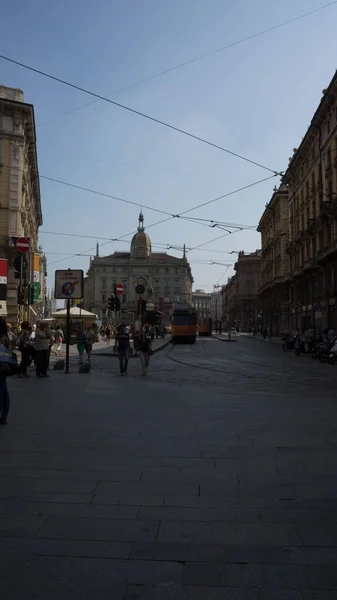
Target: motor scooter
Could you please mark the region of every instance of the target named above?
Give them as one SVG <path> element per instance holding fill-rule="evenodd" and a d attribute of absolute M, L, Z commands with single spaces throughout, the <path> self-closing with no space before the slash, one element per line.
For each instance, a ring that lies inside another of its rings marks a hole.
<path fill-rule="evenodd" d="M 331 347 L 330 352 L 328 359 L 329 364 L 334 365 L 337 359 L 337 343 L 335 339 L 334 345 Z"/>

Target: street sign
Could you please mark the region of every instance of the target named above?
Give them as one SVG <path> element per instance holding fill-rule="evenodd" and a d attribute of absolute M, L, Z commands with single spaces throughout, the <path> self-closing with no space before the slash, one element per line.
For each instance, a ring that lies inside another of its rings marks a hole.
<path fill-rule="evenodd" d="M 25 254 L 29 251 L 30 247 L 30 240 L 27 238 L 22 237 L 17 239 L 15 244 L 16 246 L 17 251 L 21 253 L 21 254 Z"/>
<path fill-rule="evenodd" d="M 118 283 L 116 287 L 116 290 L 117 294 L 122 295 L 124 290 L 124 286 L 120 283 Z"/>
<path fill-rule="evenodd" d="M 136 285 L 135 290 L 138 295 L 142 295 L 145 291 L 145 286 L 141 284 L 137 284 L 139 285 Z"/>
<path fill-rule="evenodd" d="M 136 284 L 137 285 L 141 285 L 146 286 L 147 284 L 148 283 L 146 278 L 141 276 L 137 278 L 135 282 Z"/>
<path fill-rule="evenodd" d="M 73 270 L 69 269 L 67 270 L 59 270 L 55 271 L 55 299 L 83 299 L 83 270 Z"/>
<path fill-rule="evenodd" d="M 7 261 L 8 260 L 0 258 L 0 284 L 7 284 Z"/>

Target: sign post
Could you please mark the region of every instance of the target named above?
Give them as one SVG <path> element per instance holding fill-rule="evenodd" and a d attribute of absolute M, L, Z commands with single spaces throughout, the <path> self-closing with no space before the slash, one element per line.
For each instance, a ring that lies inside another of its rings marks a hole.
<path fill-rule="evenodd" d="M 66 358 L 65 373 L 69 374 L 69 358 L 70 336 L 71 335 L 70 328 L 70 307 L 72 299 L 81 299 L 83 296 L 83 270 L 73 270 L 69 269 L 64 271 L 59 270 L 55 271 L 55 299 L 63 299 L 67 300 L 66 332 Z"/>
<path fill-rule="evenodd" d="M 17 250 L 20 254 L 20 273 L 19 294 L 21 298 L 23 293 L 23 302 L 24 306 L 23 311 L 23 319 L 26 320 L 28 319 L 28 313 L 27 302 L 28 298 L 27 295 L 26 288 L 23 289 L 23 279 L 24 255 L 29 252 L 30 248 L 30 239 L 25 237 L 20 237 L 15 240 L 15 245 Z"/>

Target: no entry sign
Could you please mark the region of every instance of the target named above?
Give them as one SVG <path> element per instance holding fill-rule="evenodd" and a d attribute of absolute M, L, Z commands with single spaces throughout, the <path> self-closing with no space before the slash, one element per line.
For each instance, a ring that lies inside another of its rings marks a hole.
<path fill-rule="evenodd" d="M 20 237 L 22 238 L 18 238 L 15 243 L 17 251 L 21 253 L 22 254 L 24 254 L 28 252 L 30 248 L 30 241 L 28 238 Z"/>
<path fill-rule="evenodd" d="M 118 283 L 116 289 L 117 294 L 122 295 L 124 290 L 124 286 L 120 283 Z"/>

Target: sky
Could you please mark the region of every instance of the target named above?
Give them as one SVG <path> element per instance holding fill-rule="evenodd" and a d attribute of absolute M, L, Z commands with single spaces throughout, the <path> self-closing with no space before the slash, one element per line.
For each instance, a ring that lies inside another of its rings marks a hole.
<path fill-rule="evenodd" d="M 140 111 L 244 156 L 276 172 L 285 171 L 294 147 L 299 146 L 317 106 L 336 69 L 337 43 L 336 33 L 337 2 L 321 11 L 140 84 L 134 84 L 189 60 L 240 40 L 327 4 L 327 0 L 170 0 L 98 0 L 94 3 L 77 0 L 49 3 L 42 0 L 27 2 L 13 0 L 2 7 L 0 53 Z M 194 279 L 194 288 L 209 291 L 232 275 L 236 254 L 225 254 L 234 251 L 250 252 L 260 247 L 260 235 L 252 228 L 231 233 L 212 227 L 205 220 L 255 226 L 280 179 L 276 177 L 191 212 L 188 216 L 204 220 L 203 224 L 176 218 L 164 223 L 150 226 L 166 217 L 144 207 L 150 207 L 176 214 L 272 175 L 269 171 L 104 101 L 93 102 L 93 97 L 0 59 L 0 84 L 24 90 L 25 101 L 35 106 L 39 169 L 41 175 L 135 202 L 135 206 L 41 178 L 43 224 L 38 237 L 48 258 L 48 287 L 52 288 L 55 269 L 87 269 L 98 240 L 102 257 L 116 251 L 127 251 L 138 222 L 139 208 L 143 206 L 145 225 L 155 251 L 163 251 L 163 245 L 192 248 L 205 245 L 188 253 Z M 118 238 L 127 235 L 123 241 L 107 242 L 98 238 Z M 182 255 L 179 249 L 167 251 L 176 256 Z M 226 236 L 214 242 L 206 243 L 222 235 Z"/>

